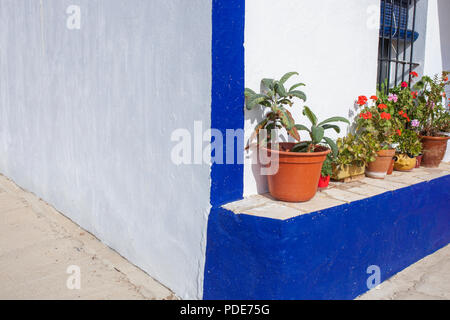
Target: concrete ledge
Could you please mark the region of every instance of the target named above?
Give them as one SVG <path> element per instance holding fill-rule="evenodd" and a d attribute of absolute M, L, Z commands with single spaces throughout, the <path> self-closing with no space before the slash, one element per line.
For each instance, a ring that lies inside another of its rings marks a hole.
<path fill-rule="evenodd" d="M 327 192 L 318 195 L 318 199 L 324 198 L 339 202 L 337 206 L 316 209 L 313 205 L 307 206 L 278 203 L 267 197 L 258 197 L 211 210 L 209 219 L 204 288 L 204 299 L 353 299 L 367 291 L 368 267 L 373 265 L 380 266 L 382 282 L 417 261 L 450 243 L 450 215 L 448 204 L 450 197 L 448 165 L 444 164 L 440 170 L 422 169 L 406 174 L 397 173 L 385 181 L 370 180 L 357 184 L 336 186 Z"/>
<path fill-rule="evenodd" d="M 440 167 L 435 169 L 429 168 L 422 168 L 416 169 L 411 172 L 395 172 L 384 180 L 380 180 L 365 178 L 362 180 L 349 183 L 330 182 L 330 187 L 322 191 L 319 191 L 311 201 L 303 203 L 290 203 L 278 201 L 274 199 L 268 194 L 252 196 L 245 199 L 227 204 L 222 207 L 237 214 L 243 214 L 281 220 L 285 220 L 305 214 L 315 212 L 349 203 L 414 185 L 448 175 L 450 175 L 450 163 L 442 163 Z"/>

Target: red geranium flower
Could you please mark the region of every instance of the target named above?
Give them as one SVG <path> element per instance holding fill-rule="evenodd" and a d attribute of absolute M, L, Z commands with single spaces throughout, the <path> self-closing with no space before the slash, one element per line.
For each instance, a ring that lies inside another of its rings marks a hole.
<path fill-rule="evenodd" d="M 403 88 L 407 88 L 408 87 L 408 83 L 406 82 L 402 82 L 401 87 Z"/>
<path fill-rule="evenodd" d="M 402 135 L 402 131 L 401 130 L 397 130 L 397 133 L 400 137 Z"/>
<path fill-rule="evenodd" d="M 402 109 L 400 112 L 399 110 L 399 115 L 403 115 L 404 113 L 404 111 Z"/>
<path fill-rule="evenodd" d="M 418 76 L 417 72 L 414 71 L 409 74 L 413 77 L 418 77 Z"/>
<path fill-rule="evenodd" d="M 380 116 L 382 119 L 389 120 L 391 119 L 391 114 L 384 112 L 380 114 Z"/>
<path fill-rule="evenodd" d="M 371 99 L 375 101 L 379 100 L 378 99 L 378 97 L 374 95 L 375 96 L 371 96 Z"/>
<path fill-rule="evenodd" d="M 359 95 L 357 104 L 361 106 L 363 106 L 367 103 L 368 99 L 366 96 L 360 96 Z"/>
<path fill-rule="evenodd" d="M 380 104 L 379 106 L 378 104 L 378 108 L 381 110 L 387 109 L 387 105 L 383 104 Z"/>
<path fill-rule="evenodd" d="M 371 119 L 373 118 L 371 117 L 373 117 L 371 112 L 365 112 L 367 113 L 362 113 L 360 114 L 360 118 L 362 118 L 366 120 Z"/>
<path fill-rule="evenodd" d="M 445 83 L 446 82 L 448 81 L 448 77 L 446 77 L 443 79 Z"/>

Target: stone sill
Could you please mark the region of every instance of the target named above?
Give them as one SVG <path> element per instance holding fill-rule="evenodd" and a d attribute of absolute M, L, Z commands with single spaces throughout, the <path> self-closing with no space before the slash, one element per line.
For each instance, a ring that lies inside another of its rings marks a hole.
<path fill-rule="evenodd" d="M 272 219 L 279 220 L 286 220 L 303 215 L 324 210 L 333 207 L 343 205 L 414 185 L 425 182 L 445 176 L 450 175 L 450 163 L 441 163 L 440 167 L 435 169 L 422 167 L 411 172 L 399 172 L 395 171 L 392 175 L 387 177 L 383 180 L 379 180 L 367 178 L 357 181 L 346 183 L 330 182 L 329 188 L 317 192 L 316 196 L 308 202 L 302 203 L 290 203 L 277 201 L 268 194 L 252 196 L 245 199 L 224 205 L 223 208 L 233 212 L 238 215 L 242 214 Z"/>

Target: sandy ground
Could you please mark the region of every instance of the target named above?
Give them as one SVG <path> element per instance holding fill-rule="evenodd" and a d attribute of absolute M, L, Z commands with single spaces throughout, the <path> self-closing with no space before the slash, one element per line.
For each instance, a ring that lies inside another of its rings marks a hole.
<path fill-rule="evenodd" d="M 117 253 L 103 244 L 96 238 L 81 228 L 34 195 L 21 189 L 6 177 L 0 176 L 0 299 L 176 299 L 173 293 L 122 257 Z"/>

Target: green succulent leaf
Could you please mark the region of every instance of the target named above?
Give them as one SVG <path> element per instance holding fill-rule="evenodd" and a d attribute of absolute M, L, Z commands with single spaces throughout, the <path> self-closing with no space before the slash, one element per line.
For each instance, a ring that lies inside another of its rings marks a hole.
<path fill-rule="evenodd" d="M 307 98 L 304 92 L 297 90 L 293 90 L 295 91 L 291 91 L 286 94 L 289 96 L 296 97 L 304 101 L 305 103 L 307 99 Z"/>
<path fill-rule="evenodd" d="M 249 98 L 257 93 L 254 92 L 256 91 L 251 90 L 253 89 L 246 88 L 245 89 L 244 93 L 245 97 Z"/>
<path fill-rule="evenodd" d="M 263 85 L 264 86 L 269 89 L 272 90 L 274 89 L 275 81 L 274 79 L 264 79 L 261 81 Z"/>
<path fill-rule="evenodd" d="M 299 73 L 297 72 L 289 72 L 287 73 L 281 78 L 279 82 L 282 84 L 283 84 L 287 81 L 293 76 L 295 75 L 299 75 Z"/>
<path fill-rule="evenodd" d="M 323 130 L 333 129 L 339 134 L 341 131 L 340 127 L 336 125 L 326 124 L 322 126 L 325 129 Z"/>
<path fill-rule="evenodd" d="M 315 114 L 313 113 L 309 107 L 305 106 L 303 111 L 303 115 L 307 116 L 308 118 L 315 127 L 317 124 L 317 118 Z"/>
<path fill-rule="evenodd" d="M 298 129 L 296 130 L 305 131 L 306 131 L 310 133 L 311 133 L 310 129 L 303 125 L 298 124 L 294 126 Z"/>
<path fill-rule="evenodd" d="M 319 144 L 317 143 L 321 142 L 324 137 L 324 135 L 325 131 L 323 127 L 321 127 L 313 126 L 311 130 L 311 136 L 314 144 Z"/>
<path fill-rule="evenodd" d="M 345 123 L 350 124 L 349 120 L 343 117 L 334 117 L 330 118 L 321 122 L 319 125 L 320 126 L 324 126 L 322 125 L 330 123 L 335 122 L 341 122 Z"/>
<path fill-rule="evenodd" d="M 289 89 L 289 93 L 290 92 L 294 90 L 299 87 L 304 86 L 306 85 L 303 83 L 299 83 L 294 85 Z"/>
<path fill-rule="evenodd" d="M 252 98 L 248 101 L 247 102 L 246 107 L 248 110 L 252 110 L 255 106 L 260 104 L 264 102 L 268 98 L 264 95 L 260 94 L 256 94 L 252 96 Z"/>
<path fill-rule="evenodd" d="M 281 98 L 282 97 L 286 97 L 287 95 L 286 91 L 283 84 L 280 82 L 275 84 L 275 90 Z"/>
<path fill-rule="evenodd" d="M 325 137 L 322 139 L 326 141 L 326 142 L 330 147 L 332 151 L 334 157 L 337 157 L 338 153 L 338 148 L 335 142 L 331 139 L 327 137 Z"/>
<path fill-rule="evenodd" d="M 295 145 L 292 149 L 293 152 L 307 152 L 308 149 L 311 143 L 311 142 L 304 141 Z"/>

